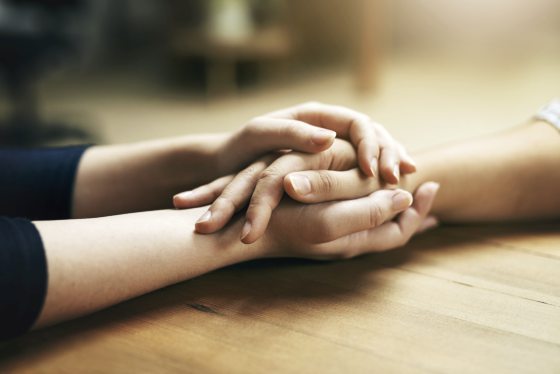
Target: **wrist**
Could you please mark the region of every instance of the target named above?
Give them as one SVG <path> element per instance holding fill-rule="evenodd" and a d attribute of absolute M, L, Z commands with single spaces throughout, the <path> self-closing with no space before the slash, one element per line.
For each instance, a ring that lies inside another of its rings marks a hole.
<path fill-rule="evenodd" d="M 205 134 L 203 135 L 187 136 L 170 139 L 164 141 L 165 156 L 163 158 L 162 169 L 176 188 L 177 192 L 187 189 L 193 188 L 223 176 L 221 164 L 223 156 L 223 150 L 229 138 L 229 134 Z"/>
<path fill-rule="evenodd" d="M 202 246 L 208 250 L 209 255 L 216 259 L 216 268 L 227 266 L 238 263 L 268 257 L 270 246 L 265 237 L 251 244 L 246 244 L 242 243 L 240 238 L 244 221 L 244 217 L 240 215 L 232 220 L 224 229 L 212 234 L 201 234 L 194 232 L 194 224 L 192 234 L 192 247 L 198 249 Z M 209 207 L 203 207 L 198 211 L 198 215 L 202 214 Z"/>

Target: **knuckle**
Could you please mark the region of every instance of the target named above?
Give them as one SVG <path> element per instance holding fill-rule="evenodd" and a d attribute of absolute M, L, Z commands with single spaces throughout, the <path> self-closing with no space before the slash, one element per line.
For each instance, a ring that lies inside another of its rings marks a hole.
<path fill-rule="evenodd" d="M 223 191 L 222 190 L 217 188 L 212 188 L 214 189 L 209 189 L 209 191 L 208 191 L 212 199 L 213 200 L 217 200 L 220 196 Z"/>
<path fill-rule="evenodd" d="M 240 174 L 241 177 L 246 178 L 251 178 L 256 174 L 259 172 L 259 168 L 257 165 L 253 164 L 245 168 Z"/>
<path fill-rule="evenodd" d="M 377 204 L 372 204 L 368 210 L 369 227 L 375 227 L 379 226 L 383 224 L 384 218 L 383 209 Z"/>
<path fill-rule="evenodd" d="M 216 199 L 215 204 L 219 206 L 223 209 L 230 211 L 234 211 L 235 212 L 238 208 L 238 204 L 234 201 L 229 198 L 224 196 L 221 196 Z"/>
<path fill-rule="evenodd" d="M 262 128 L 265 121 L 265 118 L 259 116 L 252 119 L 248 122 L 244 126 L 242 131 L 246 134 L 254 134 L 258 133 L 261 128 Z"/>
<path fill-rule="evenodd" d="M 299 134 L 301 130 L 301 128 L 300 124 L 294 121 L 290 121 L 283 125 L 283 126 L 281 130 L 282 135 L 288 137 Z"/>
<path fill-rule="evenodd" d="M 259 179 L 261 182 L 270 183 L 274 184 L 275 183 L 282 180 L 283 176 L 279 171 L 272 167 L 265 169 L 261 174 Z"/>
<path fill-rule="evenodd" d="M 323 169 L 327 170 L 332 168 L 333 160 L 334 160 L 338 157 L 335 154 L 335 149 L 334 151 L 332 147 L 327 150 L 313 155 L 313 157 L 317 157 L 318 167 L 318 169 Z"/>
<path fill-rule="evenodd" d="M 274 207 L 274 198 L 271 194 L 271 188 L 266 190 L 255 191 L 250 199 L 249 205 L 248 209 L 254 210 L 258 207 L 267 207 L 271 209 Z"/>
<path fill-rule="evenodd" d="M 327 172 L 328 171 L 319 171 L 317 177 L 318 175 L 318 182 L 317 191 L 321 193 L 329 193 L 337 190 L 338 185 L 337 181 L 333 176 L 332 174 Z"/>

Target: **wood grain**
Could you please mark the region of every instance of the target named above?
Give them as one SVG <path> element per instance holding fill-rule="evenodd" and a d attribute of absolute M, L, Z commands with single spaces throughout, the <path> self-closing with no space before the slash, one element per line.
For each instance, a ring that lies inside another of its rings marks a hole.
<path fill-rule="evenodd" d="M 552 223 L 527 226 L 497 226 L 445 227 L 417 238 L 404 248 L 387 253 L 366 256 L 349 261 L 327 263 L 293 260 L 259 261 L 227 268 L 135 299 L 94 315 L 31 334 L 0 345 L 0 372 L 27 373 L 34 372 L 224 372 L 231 373 L 272 372 L 315 373 L 428 372 L 559 373 L 560 367 L 560 224 Z"/>

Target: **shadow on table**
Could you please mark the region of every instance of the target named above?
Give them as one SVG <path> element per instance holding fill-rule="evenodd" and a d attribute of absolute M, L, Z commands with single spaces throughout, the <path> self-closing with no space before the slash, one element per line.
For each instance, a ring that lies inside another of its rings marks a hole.
<path fill-rule="evenodd" d="M 502 225 L 463 227 L 445 227 L 415 238 L 406 247 L 383 253 L 377 253 L 346 261 L 322 262 L 294 259 L 264 260 L 254 261 L 229 267 L 134 299 L 89 316 L 28 334 L 20 338 L 0 344 L 0 371 L 18 358 L 37 359 L 68 347 L 74 343 L 121 326 L 131 320 L 153 320 L 166 311 L 179 309 L 191 313 L 205 313 L 217 316 L 248 316 L 261 314 L 271 308 L 290 308 L 305 303 L 324 304 L 325 308 L 334 303 L 342 304 L 346 300 L 359 297 L 367 283 L 367 289 L 390 287 L 387 277 L 379 276 L 385 272 L 415 260 L 415 254 L 425 250 L 439 251 L 443 254 L 466 250 L 466 243 L 506 237 L 510 239 L 517 235 L 558 233 L 558 223 L 547 225 L 516 226 Z"/>

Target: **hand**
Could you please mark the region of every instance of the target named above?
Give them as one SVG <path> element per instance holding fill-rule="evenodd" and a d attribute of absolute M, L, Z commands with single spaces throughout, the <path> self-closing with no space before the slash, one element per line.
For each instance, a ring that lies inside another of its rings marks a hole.
<path fill-rule="evenodd" d="M 190 208 L 204 205 L 214 202 L 208 212 L 203 215 L 196 226 L 197 231 L 203 233 L 211 233 L 220 229 L 230 220 L 234 213 L 244 207 L 254 189 L 247 215 L 247 221 L 242 231 L 242 240 L 246 243 L 251 243 L 261 237 L 267 227 L 272 211 L 279 203 L 283 194 L 282 178 L 291 171 L 314 169 L 346 170 L 356 165 L 356 154 L 347 146 L 343 146 L 345 152 L 338 157 L 333 152 L 324 152 L 317 157 L 297 153 L 289 154 L 276 161 L 274 156 L 266 156 L 242 171 L 237 177 L 229 176 L 220 178 L 209 184 L 185 193 L 177 194 L 174 198 L 175 208 Z M 256 119 L 248 125 L 229 142 L 229 150 L 223 154 L 251 155 L 271 148 L 267 141 L 275 129 L 280 130 L 279 134 L 286 129 L 297 130 L 308 130 L 309 125 L 290 118 L 304 119 L 320 126 L 328 125 L 337 130 L 338 134 L 350 137 L 358 147 L 358 162 L 367 175 L 376 175 L 377 159 L 381 153 L 380 164 L 385 180 L 395 183 L 399 181 L 400 173 L 406 174 L 415 171 L 414 163 L 404 150 L 402 146 L 395 142 L 381 126 L 372 122 L 364 115 L 345 108 L 313 103 L 309 103 L 280 111 Z M 363 183 L 371 187 L 367 193 L 357 196 L 347 196 L 348 198 L 361 197 L 379 188 L 378 179 L 369 179 L 360 174 Z M 363 160 L 370 160 L 371 149 L 363 146 L 369 144 L 374 144 L 374 162 L 368 161 L 366 165 Z M 248 141 L 252 144 L 258 144 L 257 148 L 244 145 Z M 295 189 L 297 182 L 294 178 L 290 184 Z M 272 136 L 278 142 L 283 140 L 281 136 Z M 271 127 L 280 117 L 283 122 Z M 300 142 L 299 146 L 305 151 L 311 151 L 303 149 L 305 144 Z M 293 140 L 303 138 L 294 134 Z M 243 146 L 244 152 L 234 149 Z M 300 184 L 300 191 L 307 186 Z M 263 122 L 259 127 L 257 122 Z M 371 137 L 374 132 L 377 137 Z"/>
<path fill-rule="evenodd" d="M 411 207 L 412 195 L 402 190 L 381 190 L 359 199 L 315 204 L 302 204 L 285 200 L 274 213 L 269 227 L 262 241 L 256 244 L 265 246 L 264 252 L 267 257 L 301 257 L 326 260 L 333 259 L 346 259 L 370 252 L 379 252 L 402 246 L 416 233 L 422 232 L 438 225 L 437 218 L 428 215 L 439 187 L 437 183 L 429 182 L 420 186 L 414 195 L 414 202 Z M 396 219 L 392 220 L 395 215 L 401 213 Z"/>
<path fill-rule="evenodd" d="M 296 182 L 291 178 L 288 184 L 284 178 L 290 172 L 300 170 L 320 170 L 324 169 L 339 170 L 347 170 L 356 166 L 356 154 L 350 143 L 336 138 L 333 146 L 326 151 L 316 154 L 309 154 L 297 152 L 290 152 L 281 156 L 269 155 L 262 158 L 245 169 L 235 176 L 223 177 L 209 184 L 190 191 L 188 195 L 181 194 L 174 199 L 175 206 L 179 208 L 191 208 L 212 203 L 209 209 L 199 220 L 196 225 L 196 231 L 203 233 L 211 233 L 223 228 L 236 212 L 245 206 L 250 198 L 250 202 L 246 215 L 247 219 L 241 233 L 242 241 L 248 244 L 254 242 L 264 234 L 273 210 L 277 207 L 283 196 L 283 185 L 292 188 Z M 346 198 L 355 198 L 365 196 L 382 187 L 376 178 L 368 178 L 358 171 L 359 176 L 369 187 L 368 191 L 359 195 L 355 194 L 346 196 Z M 327 198 L 323 201 L 333 200 Z"/>
<path fill-rule="evenodd" d="M 314 102 L 310 102 L 274 112 L 255 118 L 232 136 L 220 150 L 217 164 L 223 175 L 239 170 L 241 165 L 245 165 L 262 155 L 276 150 L 289 149 L 310 153 L 320 152 L 331 146 L 335 136 L 349 141 L 357 148 L 359 168 L 368 176 L 377 177 L 379 168 L 382 179 L 389 183 L 398 183 L 400 174 L 406 174 L 416 171 L 415 164 L 402 145 L 395 141 L 385 129 L 366 115 L 341 106 L 328 105 Z"/>
<path fill-rule="evenodd" d="M 354 199 L 365 196 L 383 187 L 376 181 L 369 178 L 364 178 L 363 174 L 356 168 L 351 169 L 321 170 L 313 170 L 297 171 L 287 174 L 284 179 L 284 189 L 291 198 L 297 201 L 308 204 L 329 201 Z M 401 189 L 406 184 L 406 180 L 402 178 Z M 299 186 L 306 186 L 303 189 Z"/>

